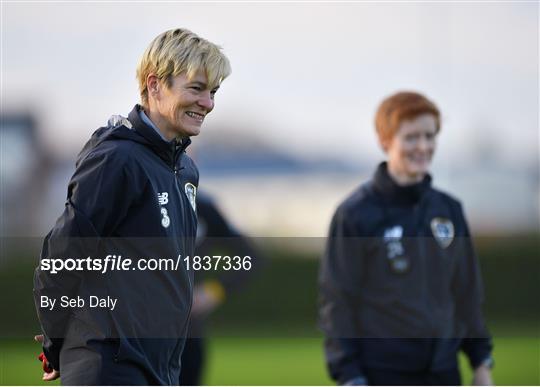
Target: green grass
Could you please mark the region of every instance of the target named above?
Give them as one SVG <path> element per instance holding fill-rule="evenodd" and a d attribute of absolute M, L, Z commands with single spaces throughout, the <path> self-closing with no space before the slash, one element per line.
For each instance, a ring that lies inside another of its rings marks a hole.
<path fill-rule="evenodd" d="M 28 340 L 14 339 L 6 339 L 0 340 L 0 385 L 45 385 L 46 383 L 41 381 L 43 373 L 40 362 L 37 357 L 41 350 L 40 346 L 30 338 Z M 47 385 L 60 385 L 58 381 L 47 383 Z"/>
<path fill-rule="evenodd" d="M 298 339 L 286 338 L 243 339 L 230 338 L 209 339 L 209 365 L 204 383 L 213 385 L 334 385 L 327 375 L 323 357 L 321 339 L 307 338 Z"/>
<path fill-rule="evenodd" d="M 208 367 L 204 383 L 212 385 L 327 385 L 333 384 L 327 375 L 323 359 L 321 339 L 317 338 L 228 338 L 211 338 L 208 343 Z M 494 370 L 494 378 L 497 385 L 540 385 L 540 341 L 538 337 L 524 338 L 503 337 L 495 339 L 495 352 L 496 366 Z M 42 385 L 40 363 L 35 358 L 40 348 L 30 340 L 26 341 L 18 340 L 0 340 L 0 385 Z M 472 377 L 465 358 L 461 358 L 464 384 L 470 383 Z M 47 385 L 58 385 L 58 381 Z"/>

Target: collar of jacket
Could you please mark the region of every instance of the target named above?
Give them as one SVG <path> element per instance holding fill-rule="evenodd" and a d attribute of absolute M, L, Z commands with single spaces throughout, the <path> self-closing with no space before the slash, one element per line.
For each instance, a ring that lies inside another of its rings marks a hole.
<path fill-rule="evenodd" d="M 156 131 L 145 123 L 140 117 L 139 113 L 142 108 L 141 105 L 137 104 L 128 115 L 128 119 L 132 123 L 134 128 L 140 135 L 144 137 L 153 151 L 169 165 L 174 167 L 180 154 L 187 148 L 192 141 L 187 137 L 181 140 L 175 139 L 169 142 L 162 139 Z"/>
<path fill-rule="evenodd" d="M 377 168 L 373 178 L 373 184 L 376 191 L 383 196 L 385 200 L 390 204 L 404 205 L 408 205 L 417 203 L 431 186 L 431 177 L 428 173 L 421 182 L 404 186 L 397 184 L 391 177 L 388 172 L 387 163 L 383 161 Z"/>

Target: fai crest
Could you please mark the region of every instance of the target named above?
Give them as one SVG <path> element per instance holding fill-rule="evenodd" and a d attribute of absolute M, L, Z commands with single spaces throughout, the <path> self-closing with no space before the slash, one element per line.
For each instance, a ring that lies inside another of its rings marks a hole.
<path fill-rule="evenodd" d="M 447 248 L 452 242 L 454 238 L 454 226 L 450 219 L 442 218 L 437 217 L 432 219 L 431 224 L 431 229 L 434 236 L 437 241 L 442 248 Z"/>
<path fill-rule="evenodd" d="M 196 211 L 196 194 L 197 188 L 191 183 L 186 183 L 185 186 L 185 192 L 188 199 L 194 211 Z"/>

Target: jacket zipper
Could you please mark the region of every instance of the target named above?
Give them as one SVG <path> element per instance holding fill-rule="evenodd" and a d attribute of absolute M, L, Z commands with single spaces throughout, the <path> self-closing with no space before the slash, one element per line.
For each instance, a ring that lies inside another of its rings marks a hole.
<path fill-rule="evenodd" d="M 177 160 L 179 156 L 177 152 L 183 152 L 184 148 L 183 146 L 179 151 L 175 145 L 175 149 L 173 155 L 173 171 L 176 189 L 180 199 L 182 202 L 182 193 L 178 185 L 179 183 L 179 172 L 181 168 L 178 168 L 177 164 Z M 182 329 L 184 332 L 186 327 L 189 322 L 189 316 L 191 312 L 192 303 L 190 303 L 188 310 L 187 317 Z M 193 291 L 193 285 L 190 278 L 189 274 L 186 269 L 184 271 L 188 280 L 190 290 Z M 168 375 L 170 384 L 173 385 L 170 373 Z M 169 362 L 172 363 L 173 360 L 176 360 L 172 356 Z M 185 341 L 188 339 L 185 336 L 183 345 L 185 346 Z M 179 342 L 178 342 L 174 352 L 176 352 L 177 347 L 178 349 Z M 180 363 L 180 367 L 182 366 Z"/>

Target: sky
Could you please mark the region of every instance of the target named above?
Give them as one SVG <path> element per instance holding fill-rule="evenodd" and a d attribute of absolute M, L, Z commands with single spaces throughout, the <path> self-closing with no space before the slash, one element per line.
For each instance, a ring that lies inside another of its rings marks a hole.
<path fill-rule="evenodd" d="M 216 98 L 216 108 L 208 118 L 200 138 L 204 141 L 204 131 L 228 134 L 229 130 L 259 137 L 269 144 L 301 157 L 316 159 L 323 155 L 353 162 L 376 159 L 382 156 L 373 130 L 373 116 L 379 102 L 394 91 L 407 89 L 423 92 L 438 104 L 443 114 L 443 127 L 439 143 L 438 165 L 466 166 L 477 159 L 479 149 L 489 153 L 502 164 L 517 167 L 538 162 L 538 2 L 478 3 L 467 2 L 317 3 L 219 3 L 165 2 L 161 3 L 97 2 L 12 2 L 2 4 L 2 106 L 5 111 L 29 108 L 38 113 L 42 123 L 42 137 L 54 152 L 69 158 L 79 149 L 90 134 L 113 114 L 127 114 L 138 100 L 135 66 L 145 48 L 156 35 L 170 28 L 185 27 L 220 45 L 232 63 L 233 73 L 223 84 Z"/>
<path fill-rule="evenodd" d="M 40 123 L 40 136 L 49 150 L 62 158 L 72 161 L 88 137 L 113 114 L 127 115 L 139 98 L 135 76 L 136 63 L 153 38 L 167 29 L 184 27 L 221 46 L 232 63 L 233 74 L 225 80 L 216 97 L 216 109 L 206 118 L 201 135 L 193 140 L 195 148 L 198 142 L 222 140 L 225 148 L 232 140 L 264 145 L 305 160 L 331 159 L 358 166 L 374 165 L 384 157 L 375 137 L 373 117 L 380 100 L 401 89 L 423 92 L 438 105 L 442 113 L 442 126 L 433 168 L 438 186 L 464 199 L 474 225 L 493 225 L 507 229 L 538 227 L 540 197 L 539 176 L 539 2 L 208 2 L 4 2 L 0 2 L 1 18 L 1 112 L 34 111 Z M 255 191 L 249 193 L 258 217 L 246 229 L 259 229 L 262 236 L 277 227 L 263 215 L 273 197 L 277 209 L 284 205 L 281 195 L 273 191 L 287 192 L 289 202 L 299 214 L 304 207 L 303 224 L 292 224 L 290 234 L 323 235 L 335 205 L 361 177 L 348 176 L 341 185 L 327 184 L 322 177 L 312 176 L 310 182 L 294 188 L 295 179 L 269 184 L 267 196 Z M 228 214 L 245 214 L 247 190 L 254 181 L 227 180 L 230 186 L 220 197 Z M 203 186 L 223 188 L 225 183 L 202 176 Z M 319 213 L 313 214 L 311 202 L 318 203 Z M 62 185 L 57 196 L 62 198 L 66 187 Z M 314 224 L 312 232 L 306 229 L 306 224 Z"/>

